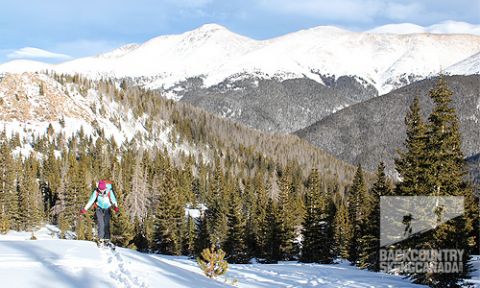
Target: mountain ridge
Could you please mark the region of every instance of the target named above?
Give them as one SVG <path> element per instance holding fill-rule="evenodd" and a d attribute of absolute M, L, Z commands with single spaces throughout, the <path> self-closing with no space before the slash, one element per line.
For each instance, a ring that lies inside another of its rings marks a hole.
<path fill-rule="evenodd" d="M 204 87 L 211 87 L 236 74 L 246 74 L 259 76 L 265 79 L 277 78 L 283 80 L 298 78 L 308 78 L 323 84 L 319 74 L 326 76 L 357 76 L 375 87 L 381 95 L 394 89 L 435 74 L 480 52 L 480 36 L 463 34 L 390 34 L 363 32 L 353 32 L 332 26 L 320 26 L 295 32 L 265 40 L 256 40 L 237 34 L 218 24 L 206 24 L 194 30 L 175 35 L 160 35 L 141 44 L 131 44 L 100 55 L 75 59 L 58 64 L 48 64 L 44 67 L 18 67 L 16 73 L 23 69 L 33 71 L 49 69 L 61 73 L 78 73 L 92 77 L 137 78 L 154 77 L 143 83 L 149 88 L 168 88 L 191 77 L 201 77 Z M 15 61 L 0 65 L 0 72 L 10 72 L 15 66 Z"/>
<path fill-rule="evenodd" d="M 368 169 L 373 170 L 380 161 L 384 161 L 390 173 L 394 174 L 393 167 L 397 149 L 402 149 L 405 137 L 405 129 L 404 118 L 411 102 L 415 96 L 419 97 L 424 119 L 428 116 L 434 104 L 428 96 L 428 92 L 433 86 L 435 78 L 420 81 L 393 91 L 387 94 L 348 107 L 328 116 L 308 127 L 295 132 L 296 135 L 350 163 L 360 163 Z M 469 76 L 445 76 L 447 83 L 454 94 L 453 99 L 453 105 L 456 109 L 460 124 L 460 132 L 462 136 L 462 150 L 466 158 L 474 158 L 479 153 L 480 143 L 479 125 L 480 119 L 480 75 L 473 75 Z M 480 178 L 480 175 L 474 176 Z"/>

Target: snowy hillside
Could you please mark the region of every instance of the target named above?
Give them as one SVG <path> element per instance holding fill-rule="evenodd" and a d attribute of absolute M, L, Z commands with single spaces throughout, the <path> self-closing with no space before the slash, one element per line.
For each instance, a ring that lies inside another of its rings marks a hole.
<path fill-rule="evenodd" d="M 107 139 L 114 139 L 118 146 L 135 139 L 136 143 L 146 148 L 155 146 L 164 147 L 173 155 L 182 152 L 190 154 L 202 151 L 202 147 L 192 147 L 185 143 L 176 143 L 170 135 L 174 129 L 173 125 L 157 117 L 151 117 L 145 114 L 141 115 L 136 115 L 131 107 L 117 101 L 103 89 L 96 86 L 103 85 L 99 82 L 92 82 L 90 86 L 85 84 L 79 85 L 72 82 L 60 83 L 48 74 L 34 73 L 12 74 L 7 73 L 0 77 L 0 132 L 5 131 L 8 137 L 13 136 L 16 132 L 23 141 L 22 147 L 15 152 L 27 156 L 32 150 L 31 143 L 32 137 L 42 136 L 48 133 L 47 129 L 50 125 L 56 135 L 60 134 L 68 138 L 77 133 L 82 133 L 95 139 L 102 134 Z"/>
<path fill-rule="evenodd" d="M 56 236 L 57 230 L 54 226 L 48 226 L 35 233 L 39 240 L 24 240 L 30 237 L 30 233 L 14 232 L 0 236 L 0 266 L 9 269 L 0 269 L 0 278 L 5 287 L 29 288 L 36 287 L 88 287 L 92 288 L 103 287 L 150 287 L 189 288 L 240 287 L 244 288 L 315 287 L 425 287 L 412 284 L 400 277 L 360 270 L 345 263 L 336 265 L 299 264 L 295 262 L 282 262 L 278 264 L 263 264 L 231 265 L 225 277 L 215 280 L 211 280 L 205 277 L 194 261 L 185 257 L 179 257 L 140 253 L 129 249 L 117 248 L 114 252 L 109 249 L 99 249 L 93 242 L 70 240 L 58 240 Z M 235 286 L 230 285 L 235 282 Z"/>
<path fill-rule="evenodd" d="M 404 34 L 422 32 L 449 33 L 461 30 L 462 23 L 448 22 L 427 29 L 407 24 L 380 28 L 362 33 L 352 32 L 329 26 L 321 26 L 262 41 L 254 40 L 234 33 L 219 25 L 213 24 L 204 25 L 195 30 L 178 35 L 169 35 L 157 37 L 139 45 L 131 44 L 105 54 L 68 61 L 57 65 L 43 66 L 33 62 L 31 66 L 15 61 L 0 65 L 0 71 L 37 70 L 52 68 L 58 72 L 87 74 L 93 77 L 126 77 L 143 78 L 141 83 L 150 88 L 171 87 L 175 84 L 190 77 L 202 77 L 207 87 L 218 83 L 228 78 L 256 77 L 286 79 L 306 77 L 322 83 L 321 75 L 338 77 L 345 75 L 361 78 L 371 84 L 382 94 L 433 74 L 462 61 L 480 51 L 480 36 L 455 34 Z M 472 24 L 468 31 L 476 31 L 477 27 Z"/>
<path fill-rule="evenodd" d="M 480 72 L 480 52 L 458 63 L 447 68 L 445 71 L 446 72 L 452 75 L 473 74 L 479 74 Z"/>
<path fill-rule="evenodd" d="M 67 135 L 71 135 L 82 128 L 86 134 L 95 136 L 102 128 L 108 138 L 113 136 L 118 144 L 130 140 L 137 133 L 147 133 L 141 122 L 135 120 L 131 112 L 101 96 L 94 88 L 87 91 L 80 91 L 74 84 L 62 85 L 46 74 L 24 73 L 22 74 L 8 74 L 0 80 L 0 106 L 1 110 L 0 121 L 6 128 L 8 134 L 14 131 L 23 134 L 43 135 L 50 123 L 56 131 L 61 131 Z"/>

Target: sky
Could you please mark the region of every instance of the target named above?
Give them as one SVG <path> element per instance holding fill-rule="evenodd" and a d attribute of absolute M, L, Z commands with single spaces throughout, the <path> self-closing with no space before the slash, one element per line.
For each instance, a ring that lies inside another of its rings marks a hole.
<path fill-rule="evenodd" d="M 427 26 L 450 20 L 467 22 L 473 24 L 480 24 L 480 0 L 333 0 L 129 0 L 87 0 L 77 1 L 55 0 L 0 0 L 0 64 L 16 59 L 30 59 L 53 63 L 106 52 L 128 43 L 141 43 L 154 37 L 166 34 L 176 34 L 192 30 L 206 23 L 216 23 L 224 26 L 234 32 L 256 39 L 267 39 L 303 29 L 324 25 L 331 25 L 355 31 L 362 31 L 386 24 L 399 23 L 412 23 L 423 26 Z"/>

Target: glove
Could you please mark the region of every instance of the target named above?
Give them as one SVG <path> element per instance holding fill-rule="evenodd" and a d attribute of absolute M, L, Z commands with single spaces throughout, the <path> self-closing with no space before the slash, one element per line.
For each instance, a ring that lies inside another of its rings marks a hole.
<path fill-rule="evenodd" d="M 83 208 L 80 212 L 80 215 L 82 215 L 86 213 L 88 211 L 84 209 Z"/>
<path fill-rule="evenodd" d="M 118 207 L 114 207 L 115 214 L 116 213 L 120 212 L 119 211 L 119 208 Z"/>

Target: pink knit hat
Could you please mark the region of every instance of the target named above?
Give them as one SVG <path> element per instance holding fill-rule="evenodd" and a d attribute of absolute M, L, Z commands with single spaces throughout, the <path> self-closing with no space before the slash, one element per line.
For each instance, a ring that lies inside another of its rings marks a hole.
<path fill-rule="evenodd" d="M 102 191 L 106 190 L 107 186 L 106 187 L 106 182 L 104 180 L 100 180 L 98 183 L 98 189 Z"/>

